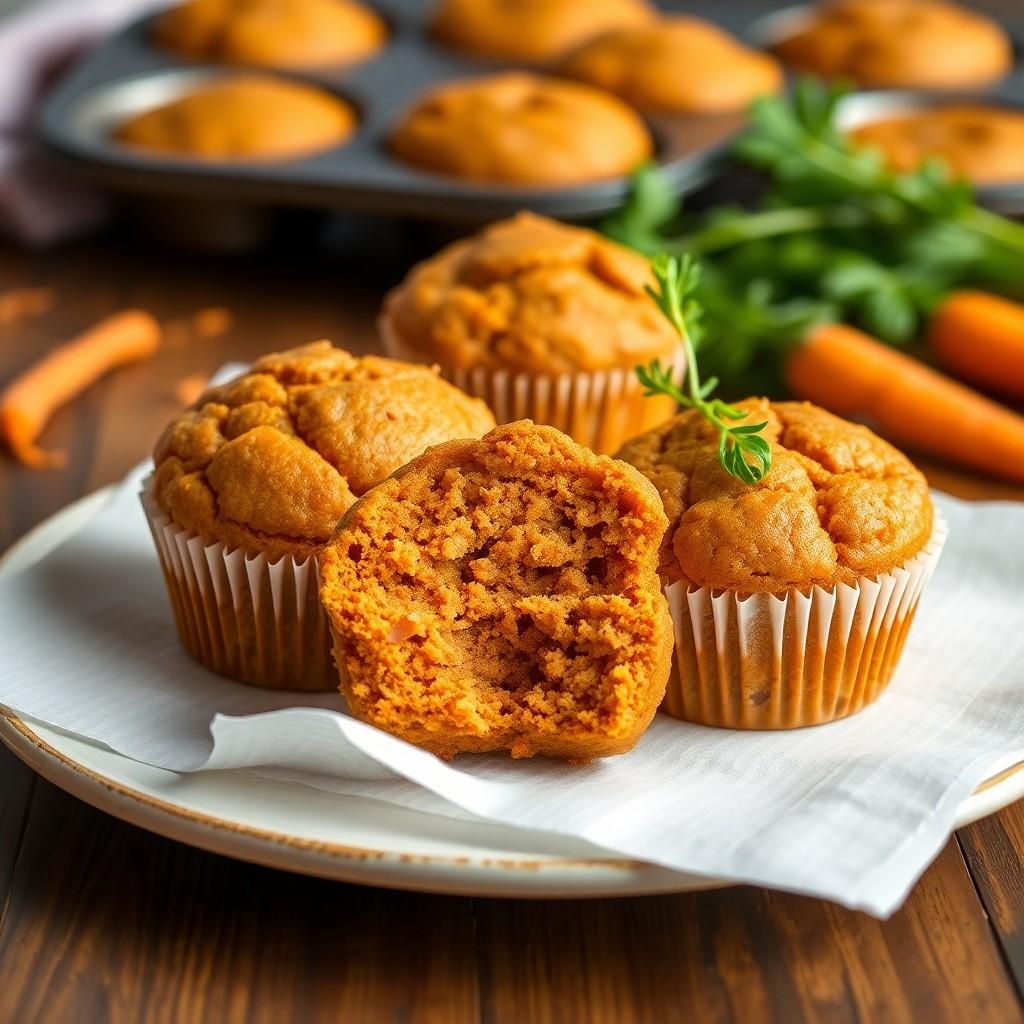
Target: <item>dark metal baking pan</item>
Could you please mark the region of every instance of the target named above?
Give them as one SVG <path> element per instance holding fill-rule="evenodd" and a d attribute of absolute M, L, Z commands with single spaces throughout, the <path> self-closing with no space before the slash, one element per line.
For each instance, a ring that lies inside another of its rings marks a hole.
<path fill-rule="evenodd" d="M 149 17 L 102 42 L 57 85 L 44 104 L 39 127 L 44 143 L 90 178 L 115 190 L 260 204 L 316 206 L 470 222 L 502 217 L 524 207 L 567 219 L 587 219 L 618 207 L 629 184 L 624 178 L 565 188 L 515 188 L 476 184 L 415 169 L 391 157 L 384 142 L 394 121 L 430 86 L 510 66 L 487 63 L 448 51 L 430 42 L 422 24 L 428 5 L 415 0 L 395 0 L 387 7 L 377 7 L 391 25 L 390 43 L 369 61 L 346 68 L 279 74 L 316 85 L 351 101 L 362 115 L 358 130 L 344 145 L 303 158 L 280 161 L 218 162 L 140 153 L 113 141 L 109 132 L 121 119 L 169 100 L 204 80 L 239 70 L 221 65 L 184 60 L 151 44 Z M 679 192 L 690 192 L 711 179 L 743 119 L 740 115 L 648 117 L 657 148 L 657 160 Z"/>

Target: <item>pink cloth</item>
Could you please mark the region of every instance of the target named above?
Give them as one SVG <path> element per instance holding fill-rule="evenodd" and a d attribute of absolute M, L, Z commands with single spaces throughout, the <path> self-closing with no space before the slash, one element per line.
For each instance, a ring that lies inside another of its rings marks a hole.
<path fill-rule="evenodd" d="M 55 75 L 75 56 L 120 25 L 165 4 L 167 0 L 44 0 L 0 21 L 0 233 L 31 245 L 47 245 L 80 232 L 100 221 L 106 207 L 100 197 L 71 180 L 41 150 L 33 137 L 35 117 L 39 102 Z"/>

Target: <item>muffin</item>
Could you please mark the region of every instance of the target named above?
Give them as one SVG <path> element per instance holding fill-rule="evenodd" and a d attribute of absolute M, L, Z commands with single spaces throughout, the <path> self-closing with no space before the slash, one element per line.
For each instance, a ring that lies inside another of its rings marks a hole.
<path fill-rule="evenodd" d="M 259 359 L 248 372 L 221 386 L 211 388 L 166 428 L 154 452 L 155 470 L 145 485 L 143 501 L 161 560 L 180 634 L 187 650 L 208 668 L 251 684 L 299 690 L 330 690 L 338 684 L 330 663 L 326 622 L 318 601 L 315 561 L 317 552 L 358 497 L 429 446 L 449 439 L 479 437 L 495 424 L 484 403 L 462 394 L 428 368 L 375 357 L 356 357 L 323 341 Z"/>
<path fill-rule="evenodd" d="M 573 185 L 624 176 L 653 155 L 653 142 L 641 117 L 617 98 L 586 85 L 515 72 L 453 82 L 428 90 L 397 124 L 388 141 L 393 154 L 405 163 L 435 173 L 483 183 L 536 187 Z"/>
<path fill-rule="evenodd" d="M 357 121 L 353 107 L 321 90 L 303 84 L 254 75 L 230 76 L 130 118 L 115 129 L 113 136 L 120 143 L 149 152 L 179 155 L 202 160 L 282 160 L 325 150 L 345 142 L 355 129 Z"/>
<path fill-rule="evenodd" d="M 618 456 L 640 469 L 658 488 L 670 524 L 661 545 L 659 566 L 674 619 L 677 664 L 664 707 L 673 716 L 702 724 L 747 729 L 775 729 L 817 724 L 855 713 L 875 699 L 886 686 L 898 660 L 921 593 L 941 549 L 946 530 L 935 518 L 925 479 L 901 453 L 867 429 L 834 416 L 811 404 L 750 399 L 739 404 L 752 422 L 768 421 L 763 433 L 772 450 L 772 468 L 762 481 L 748 486 L 725 472 L 719 462 L 717 431 L 695 412 L 687 412 L 624 445 Z"/>
<path fill-rule="evenodd" d="M 680 16 L 609 32 L 573 51 L 560 66 L 561 72 L 606 90 L 644 111 L 678 113 L 724 113 L 742 111 L 756 96 L 778 93 L 784 80 L 780 66 L 771 56 L 744 47 L 728 33 L 706 21 L 691 17 Z"/>
<path fill-rule="evenodd" d="M 647 260 L 593 232 L 524 212 L 452 245 L 417 266 L 386 298 L 378 326 L 387 352 L 394 357 L 439 364 L 443 374 L 461 388 L 486 400 L 501 423 L 525 417 L 558 427 L 595 451 L 612 452 L 626 439 L 669 417 L 676 407 L 668 397 L 644 398 L 632 368 L 657 358 L 674 363 L 678 374 L 682 369 L 682 351 L 678 337 L 644 292 L 652 281 Z"/>
<path fill-rule="evenodd" d="M 481 57 L 533 64 L 553 61 L 572 47 L 609 30 L 645 24 L 656 17 L 653 8 L 643 0 L 486 0 L 440 0 L 431 22 L 431 33 L 441 42 L 450 47 Z"/>
<path fill-rule="evenodd" d="M 479 440 L 453 441 L 429 450 L 364 496 L 347 514 L 321 556 L 322 600 L 329 616 L 345 697 L 354 716 L 447 758 L 461 752 L 509 750 L 514 758 L 541 755 L 584 761 L 631 750 L 656 713 L 671 668 L 672 628 L 657 574 L 658 546 L 666 524 L 656 490 L 633 468 L 578 446 L 557 430 L 523 421 L 499 427 Z"/>
<path fill-rule="evenodd" d="M 967 179 L 974 183 L 988 185 L 1024 181 L 1024 114 L 1008 108 L 971 103 L 958 104 L 916 111 L 867 123 L 852 130 L 848 135 L 855 145 L 879 150 L 892 170 L 903 172 L 913 170 L 930 157 L 940 158 L 955 177 Z"/>
<path fill-rule="evenodd" d="M 154 23 L 153 36 L 157 44 L 184 56 L 204 60 L 269 67 L 316 68 L 350 63 L 365 59 L 383 47 L 387 36 L 386 24 L 373 10 L 353 0 L 188 0 L 160 15 Z"/>
<path fill-rule="evenodd" d="M 832 0 L 819 6 L 800 30 L 776 43 L 773 50 L 785 62 L 798 70 L 833 77 L 848 77 L 865 86 L 943 89 L 965 88 L 987 85 L 1004 76 L 1012 67 L 1013 55 L 1009 36 L 999 25 L 987 17 L 942 0 Z"/>

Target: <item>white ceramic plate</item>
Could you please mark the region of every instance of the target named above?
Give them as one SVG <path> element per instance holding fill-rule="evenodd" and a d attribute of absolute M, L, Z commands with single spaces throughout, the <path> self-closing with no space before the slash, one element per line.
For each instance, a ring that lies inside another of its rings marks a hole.
<path fill-rule="evenodd" d="M 0 738 L 21 759 L 54 784 L 98 808 L 144 828 L 205 849 L 283 869 L 361 883 L 458 894 L 527 897 L 583 897 L 685 891 L 727 884 L 718 880 L 682 874 L 635 861 L 614 858 L 584 842 L 496 825 L 456 821 L 374 801 L 325 793 L 301 785 L 270 781 L 242 772 L 212 772 L 185 776 L 145 765 L 34 721 L 0 714 Z M 22 538 L 0 562 L 0 573 L 14 573 L 34 563 L 86 522 L 109 495 L 102 490 L 69 506 Z M 960 806 L 957 827 L 996 811 L 1024 795 L 1024 771 L 1012 769 L 992 780 Z"/>

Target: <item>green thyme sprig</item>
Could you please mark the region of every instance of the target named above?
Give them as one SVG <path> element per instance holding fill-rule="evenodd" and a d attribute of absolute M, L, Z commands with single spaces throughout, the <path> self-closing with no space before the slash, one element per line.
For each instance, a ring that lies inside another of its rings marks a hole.
<path fill-rule="evenodd" d="M 697 346 L 696 326 L 699 320 L 700 311 L 694 297 L 700 278 L 700 267 L 687 255 L 678 257 L 660 254 L 651 261 L 656 287 L 646 289 L 679 335 L 686 355 L 685 391 L 673 382 L 670 368 L 664 366 L 656 359 L 646 366 L 635 369 L 645 395 L 666 394 L 685 407 L 695 410 L 712 424 L 719 432 L 719 460 L 725 471 L 748 485 L 762 480 L 770 469 L 772 461 L 770 445 L 761 433 L 768 421 L 752 424 L 737 424 L 748 416 L 746 412 L 719 399 L 709 398 L 719 381 L 714 376 L 702 383 L 696 356 Z"/>

